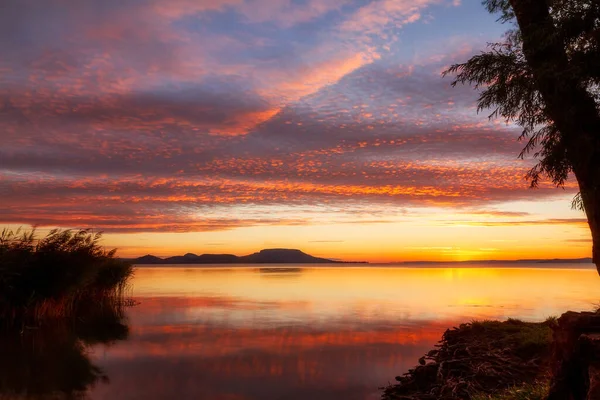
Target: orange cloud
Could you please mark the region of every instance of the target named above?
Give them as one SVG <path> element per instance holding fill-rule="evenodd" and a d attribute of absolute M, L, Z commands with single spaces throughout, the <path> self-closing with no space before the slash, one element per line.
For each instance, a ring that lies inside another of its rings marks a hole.
<path fill-rule="evenodd" d="M 500 221 L 493 220 L 483 221 L 459 221 L 457 220 L 447 221 L 447 224 L 454 225 L 483 226 L 518 226 L 525 225 L 529 226 L 542 225 L 571 225 L 587 229 L 588 225 L 587 219 L 583 218 L 548 218 L 550 219 L 528 220 L 522 220 Z"/>
<path fill-rule="evenodd" d="M 267 110 L 252 112 L 240 115 L 236 115 L 234 120 L 229 122 L 223 126 L 208 129 L 211 134 L 230 136 L 243 135 L 248 133 L 262 123 L 270 119 L 280 112 L 280 108 L 275 107 Z"/>

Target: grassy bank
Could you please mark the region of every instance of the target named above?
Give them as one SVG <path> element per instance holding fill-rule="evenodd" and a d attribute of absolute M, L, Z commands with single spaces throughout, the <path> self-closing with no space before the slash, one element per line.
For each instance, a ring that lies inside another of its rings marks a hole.
<path fill-rule="evenodd" d="M 133 272 L 132 265 L 115 258 L 115 250 L 107 251 L 99 244 L 101 234 L 83 230 L 53 230 L 46 236 L 40 239 L 36 238 L 35 231 L 28 232 L 5 230 L 0 234 L 0 319 L 4 324 L 33 324 L 52 319 L 69 318 L 87 311 L 96 312 L 103 307 L 120 307 Z"/>
<path fill-rule="evenodd" d="M 419 360 L 419 365 L 404 375 L 396 377 L 397 383 L 384 389 L 383 399 L 392 400 L 461 399 L 484 400 L 527 399 L 532 400 L 545 398 L 548 390 L 552 336 L 551 326 L 556 323 L 553 318 L 541 323 L 530 323 L 510 319 L 504 322 L 496 321 L 475 321 L 446 331 L 436 349 L 432 350 Z"/>
<path fill-rule="evenodd" d="M 549 390 L 549 381 L 536 381 L 536 382 L 519 385 L 506 389 L 494 394 L 484 394 L 480 393 L 473 396 L 470 400 L 544 400 L 547 398 Z"/>

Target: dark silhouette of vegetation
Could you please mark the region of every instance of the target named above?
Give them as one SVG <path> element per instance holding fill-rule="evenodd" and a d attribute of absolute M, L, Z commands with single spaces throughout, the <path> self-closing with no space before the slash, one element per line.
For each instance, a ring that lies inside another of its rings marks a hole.
<path fill-rule="evenodd" d="M 465 63 L 453 65 L 443 73 L 456 75 L 453 84 L 468 83 L 481 90 L 477 110 L 492 109 L 491 117 L 501 117 L 523 127 L 521 138 L 527 141 L 520 157 L 532 151 L 539 162 L 527 175 L 534 188 L 545 175 L 557 186 L 562 186 L 572 172 L 576 176 L 580 191 L 572 203 L 586 212 L 593 240 L 593 260 L 600 274 L 600 14 L 600 0 L 484 0 L 484 4 L 491 13 L 499 13 L 501 22 L 514 25 L 501 43 L 489 44 L 489 50 L 473 57 Z"/>
<path fill-rule="evenodd" d="M 0 321 L 5 324 L 36 324 L 44 320 L 51 320 L 57 318 L 67 318 L 77 315 L 83 315 L 87 312 L 95 314 L 100 306 L 108 308 L 120 307 L 133 272 L 131 264 L 114 258 L 115 250 L 106 251 L 99 244 L 101 233 L 92 233 L 87 230 L 53 230 L 44 238 L 36 240 L 35 231 L 27 232 L 5 230 L 0 235 Z"/>
<path fill-rule="evenodd" d="M 128 328 L 123 321 L 123 307 L 111 307 L 97 303 L 92 310 L 87 309 L 83 315 L 78 313 L 71 319 L 56 319 L 39 327 L 26 327 L 22 330 L 16 329 L 0 329 L 0 399 L 16 399 L 83 398 L 90 387 L 100 382 L 108 382 L 109 378 L 98 366 L 94 365 L 89 356 L 89 346 L 99 344 L 109 345 L 119 340 L 125 340 L 128 335 Z"/>
<path fill-rule="evenodd" d="M 463 399 L 541 399 L 548 391 L 548 377 L 550 370 L 552 328 L 556 323 L 556 319 L 549 319 L 542 323 L 529 323 L 513 319 L 502 322 L 498 321 L 474 321 L 446 331 L 438 345 L 419 360 L 419 365 L 408 371 L 405 375 L 396 377 L 398 383 L 384 388 L 383 399 L 423 400 L 436 399 L 458 400 Z M 523 394 L 531 397 L 519 396 L 515 394 Z"/>

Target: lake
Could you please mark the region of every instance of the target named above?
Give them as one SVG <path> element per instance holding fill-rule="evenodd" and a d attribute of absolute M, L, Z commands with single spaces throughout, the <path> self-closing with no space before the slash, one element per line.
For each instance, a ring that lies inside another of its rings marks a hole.
<path fill-rule="evenodd" d="M 128 339 L 92 346 L 91 361 L 107 375 L 107 382 L 97 382 L 89 393 L 91 399 L 218 399 L 229 400 L 312 399 L 377 399 L 380 395 L 378 388 L 394 381 L 394 377 L 405 372 L 439 340 L 445 329 L 473 319 L 505 319 L 509 317 L 538 322 L 568 310 L 591 310 L 600 301 L 600 279 L 594 269 L 581 269 L 583 265 L 553 265 L 549 269 L 520 267 L 516 268 L 479 268 L 475 265 L 468 268 L 409 268 L 366 266 L 251 266 L 227 267 L 184 266 L 137 268 L 131 292 L 139 305 L 127 309 Z"/>

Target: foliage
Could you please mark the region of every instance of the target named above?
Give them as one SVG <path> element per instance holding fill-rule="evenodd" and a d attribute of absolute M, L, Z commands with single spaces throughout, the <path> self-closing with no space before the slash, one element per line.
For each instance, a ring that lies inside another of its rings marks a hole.
<path fill-rule="evenodd" d="M 107 251 L 99 244 L 101 233 L 92 233 L 88 230 L 53 230 L 45 237 L 38 240 L 35 236 L 35 231 L 27 232 L 4 229 L 0 235 L 0 290 L 3 294 L 0 300 L 0 315 L 6 322 L 18 319 L 28 319 L 39 320 L 49 317 L 65 317 L 74 314 L 77 309 L 91 306 L 97 303 L 119 302 L 125 292 L 133 271 L 131 264 L 114 258 L 115 250 Z"/>
<path fill-rule="evenodd" d="M 462 324 L 455 328 L 446 330 L 439 344 L 420 359 L 419 364 L 402 376 L 396 377 L 397 384 L 384 388 L 383 399 L 409 398 L 413 399 L 438 398 L 459 399 L 477 397 L 482 400 L 490 393 L 526 393 L 525 388 L 537 386 L 536 382 L 548 375 L 550 368 L 552 333 L 551 327 L 556 324 L 556 319 L 551 318 L 541 323 L 531 323 L 513 319 L 502 322 L 486 320 Z M 507 396 L 497 399 L 520 398 Z"/>
<path fill-rule="evenodd" d="M 472 400 L 545 400 L 548 394 L 549 388 L 549 383 L 546 381 L 535 381 L 537 382 L 512 387 L 498 394 L 477 394 L 472 396 Z"/>
<path fill-rule="evenodd" d="M 470 324 L 461 325 L 461 328 L 472 331 L 474 335 L 479 335 L 494 339 L 498 346 L 511 348 L 515 355 L 525 358 L 548 351 L 552 338 L 552 331 L 550 327 L 555 323 L 553 318 L 549 318 L 546 322 L 539 324 L 528 323 L 515 319 L 509 319 L 505 322 L 484 320 L 482 321 L 474 321 Z"/>
<path fill-rule="evenodd" d="M 490 12 L 500 14 L 499 21 L 512 24 L 514 28 L 507 32 L 502 42 L 489 44 L 488 50 L 472 57 L 467 62 L 453 65 L 444 72 L 444 76 L 450 74 L 455 76 L 453 84 L 470 84 L 481 91 L 478 101 L 478 111 L 491 109 L 490 118 L 500 117 L 509 122 L 515 123 L 523 129 L 519 140 L 527 140 L 520 157 L 532 152 L 538 162 L 527 175 L 532 187 L 536 187 L 544 176 L 548 176 L 557 187 L 563 185 L 572 170 L 572 165 L 568 158 L 568 153 L 563 134 L 558 129 L 550 117 L 542 95 L 536 88 L 534 76 L 523 51 L 523 41 L 515 20 L 515 16 L 508 0 L 485 0 L 484 4 Z M 551 32 L 542 32 L 537 40 L 540 46 L 553 41 L 560 42 L 568 58 L 568 70 L 599 103 L 600 96 L 600 0 L 548 0 L 550 11 L 554 26 Z M 581 202 L 575 202 L 574 206 L 580 206 Z"/>

